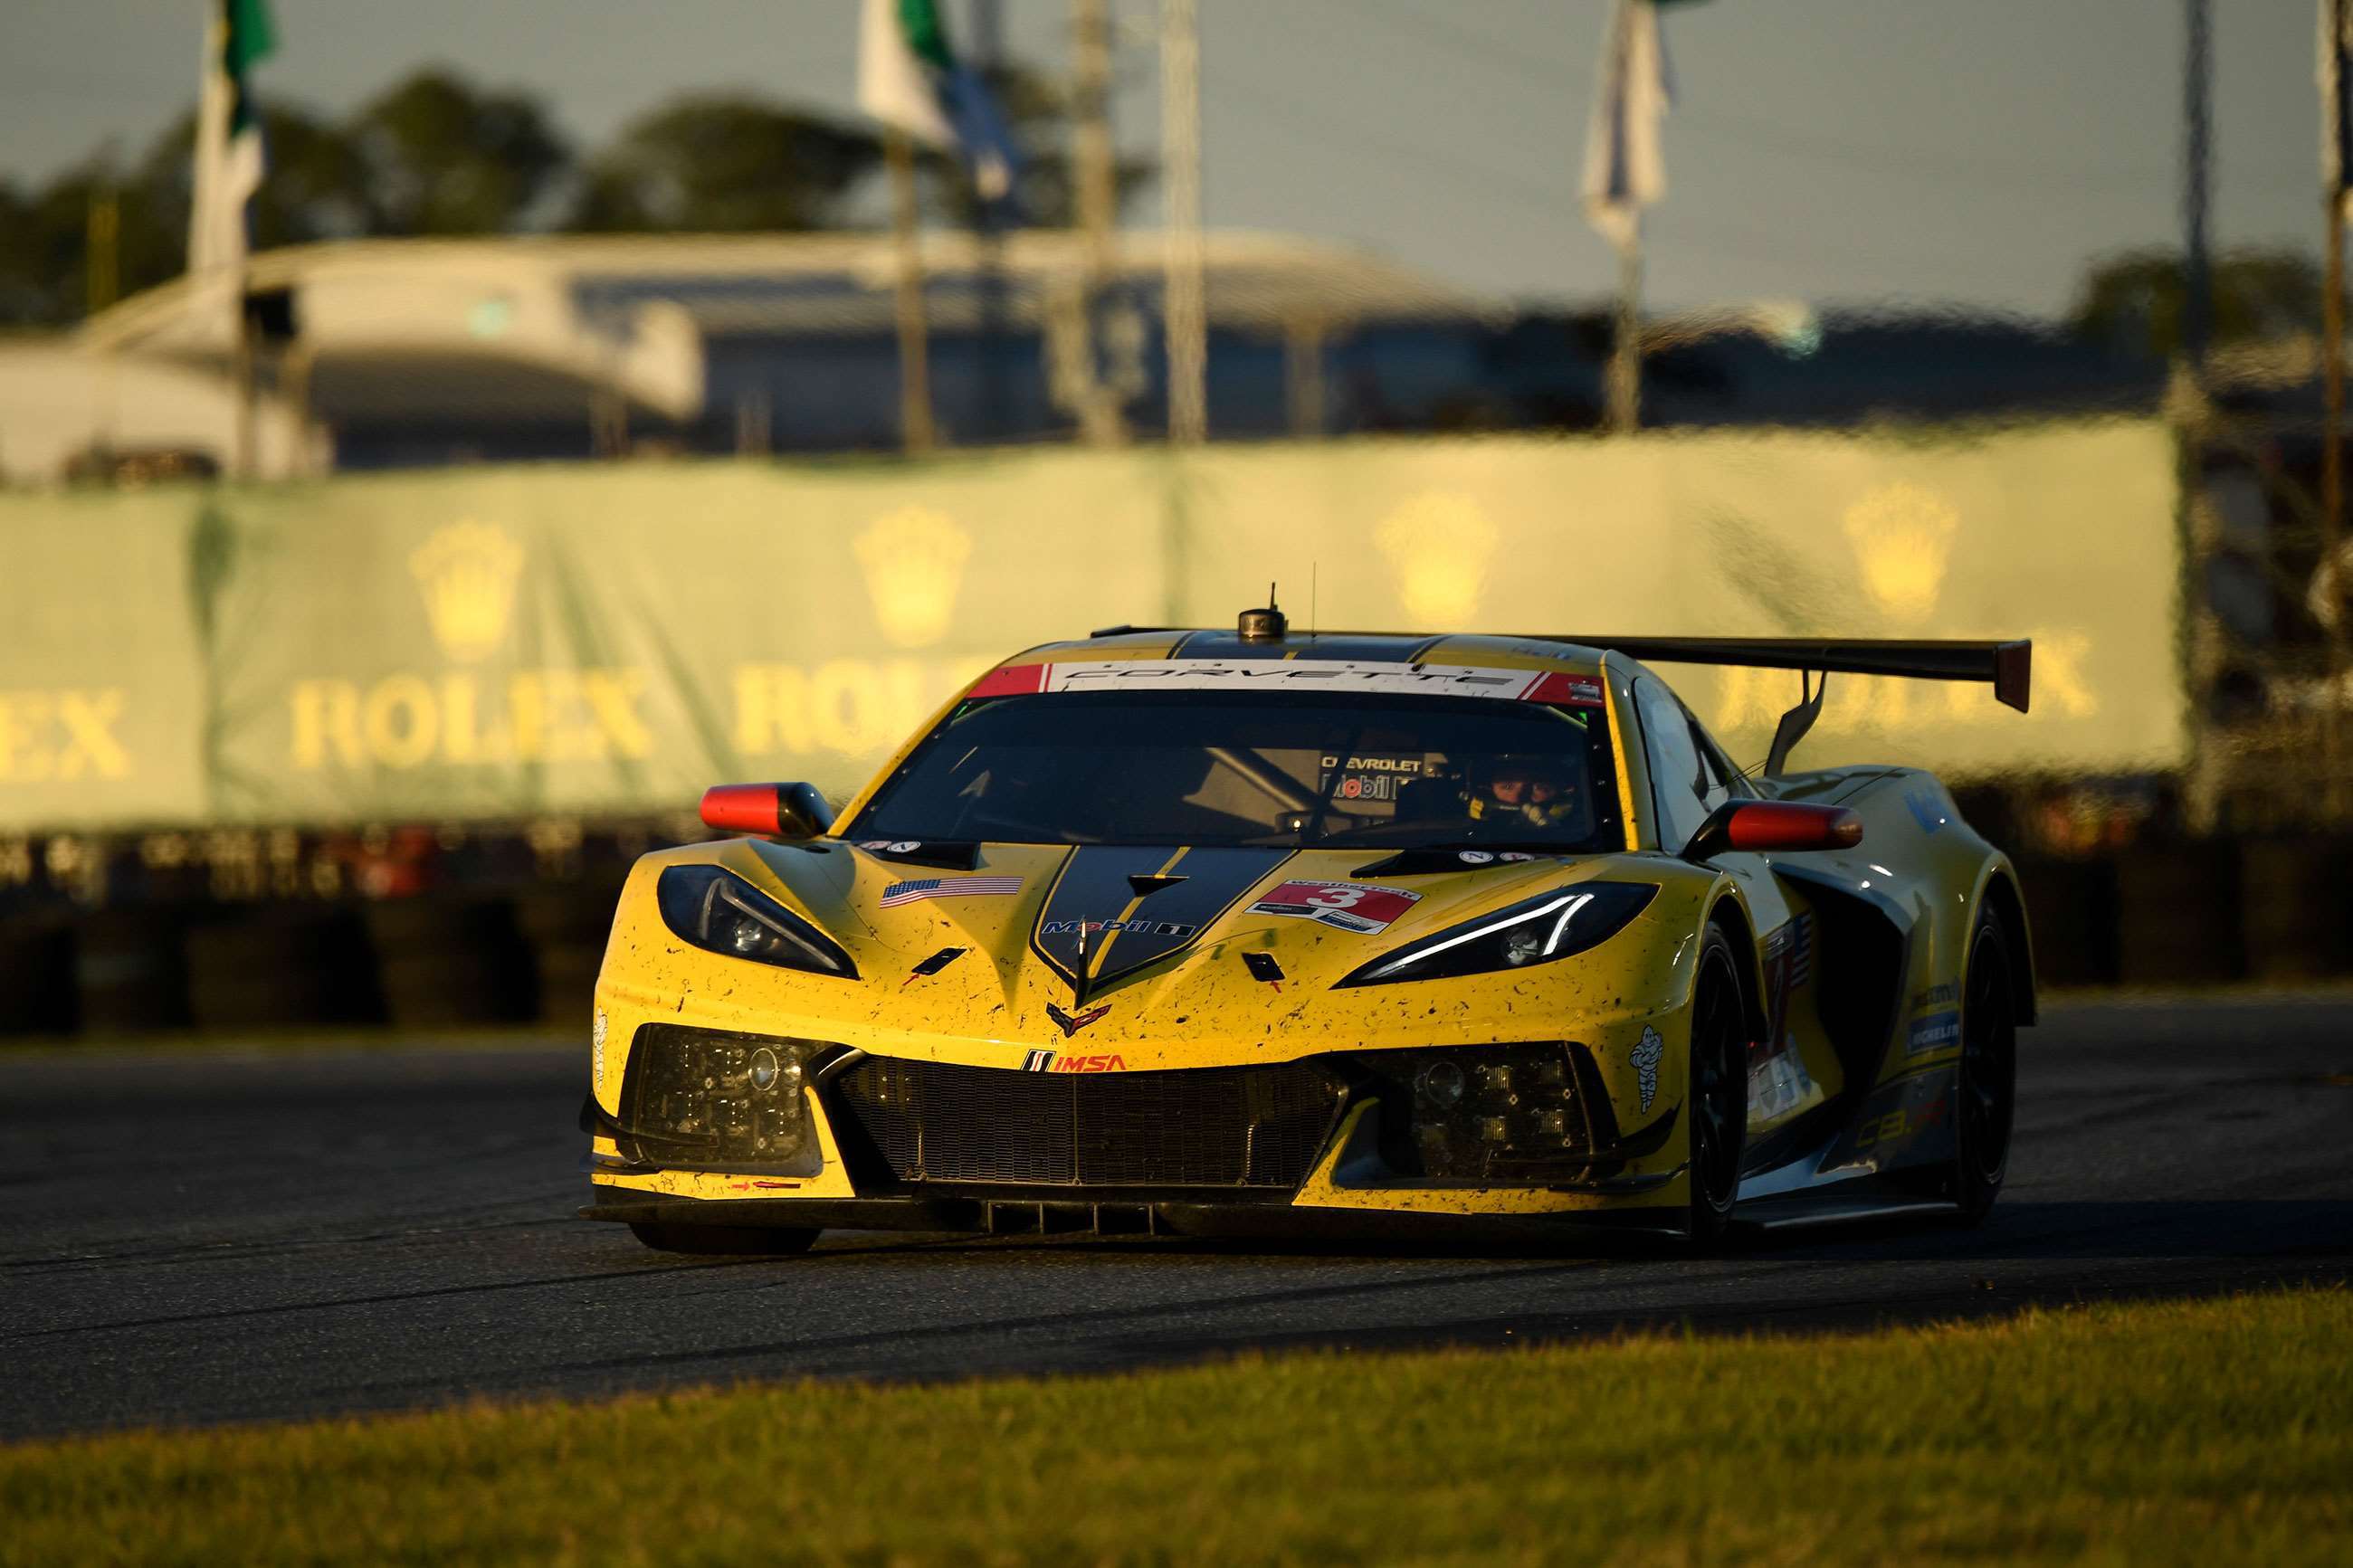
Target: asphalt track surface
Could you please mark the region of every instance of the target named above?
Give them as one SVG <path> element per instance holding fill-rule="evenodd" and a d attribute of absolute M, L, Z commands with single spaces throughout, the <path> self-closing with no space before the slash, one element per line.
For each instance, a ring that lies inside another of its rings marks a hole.
<path fill-rule="evenodd" d="M 2353 996 L 2055 1008 L 2022 1046 L 2021 1129 L 2008 1191 L 1982 1229 L 1898 1223 L 1756 1237 L 1715 1258 L 1655 1247 L 1472 1246 L 1409 1251 L 1153 1238 L 954 1238 L 835 1234 L 800 1258 L 687 1259 L 643 1251 L 624 1228 L 572 1217 L 586 1194 L 574 1119 L 586 1073 L 583 1049 L 222 1053 L 97 1051 L 0 1057 L 0 1440 L 143 1424 L 202 1424 L 806 1374 L 904 1379 L 1124 1368 L 1259 1348 L 1504 1345 L 1669 1323 L 1713 1331 L 1836 1329 L 2010 1311 L 2029 1303 L 2181 1295 L 2353 1277 Z"/>

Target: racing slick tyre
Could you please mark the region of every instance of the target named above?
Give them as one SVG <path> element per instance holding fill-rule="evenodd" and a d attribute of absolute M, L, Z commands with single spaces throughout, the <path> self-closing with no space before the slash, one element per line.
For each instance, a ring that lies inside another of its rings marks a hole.
<path fill-rule="evenodd" d="M 1704 1248 L 1720 1243 L 1728 1227 L 1738 1188 L 1747 1110 L 1747 1047 L 1746 1010 L 1732 942 L 1720 926 L 1710 924 L 1701 948 L 1694 993 L 1686 1102 L 1689 1117 L 1689 1196 L 1685 1229 L 1691 1244 Z"/>
<path fill-rule="evenodd" d="M 1990 910 L 1981 910 L 1970 939 L 1961 1021 L 1961 1058 L 1957 1070 L 1955 1160 L 1950 1188 L 1962 1223 L 1971 1226 L 1983 1219 L 1993 1205 L 2005 1177 L 2014 1115 L 2017 1027 L 2011 960 L 2001 926 Z"/>
<path fill-rule="evenodd" d="M 817 1228 L 755 1227 L 629 1222 L 628 1228 L 640 1243 L 651 1249 L 672 1253 L 713 1256 L 784 1256 L 806 1252 L 820 1234 Z"/>

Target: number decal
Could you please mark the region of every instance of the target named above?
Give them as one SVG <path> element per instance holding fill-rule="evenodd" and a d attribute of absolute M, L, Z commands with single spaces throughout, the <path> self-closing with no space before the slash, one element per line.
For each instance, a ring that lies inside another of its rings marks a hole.
<path fill-rule="evenodd" d="M 1420 899 L 1420 894 L 1378 885 L 1294 880 L 1274 888 L 1250 907 L 1250 912 L 1307 919 L 1360 934 L 1377 933 L 1407 912 Z"/>

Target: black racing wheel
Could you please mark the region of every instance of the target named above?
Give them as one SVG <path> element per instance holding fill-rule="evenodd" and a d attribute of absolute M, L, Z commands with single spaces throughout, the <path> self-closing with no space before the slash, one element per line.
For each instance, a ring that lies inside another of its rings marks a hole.
<path fill-rule="evenodd" d="M 1685 1109 L 1688 1121 L 1690 1194 L 1685 1229 L 1693 1244 L 1705 1246 L 1719 1241 L 1727 1228 L 1738 1188 L 1747 1110 L 1747 1028 L 1740 974 L 1732 942 L 1720 927 L 1710 924 L 1700 949 L 1691 1014 L 1691 1033 Z"/>
<path fill-rule="evenodd" d="M 1975 1225 L 1989 1211 L 2004 1181 L 2014 1121 L 2017 1032 L 2016 1000 L 2011 957 L 2002 928 L 1989 910 L 1981 911 L 1971 936 L 1964 983 L 1952 1191 L 1962 1222 Z"/>

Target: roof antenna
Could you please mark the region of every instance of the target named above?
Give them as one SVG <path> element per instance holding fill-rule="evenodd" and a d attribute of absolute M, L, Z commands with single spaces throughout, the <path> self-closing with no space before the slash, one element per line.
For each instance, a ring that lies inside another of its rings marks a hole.
<path fill-rule="evenodd" d="M 1269 605 L 1262 608 L 1248 608 L 1239 613 L 1236 634 L 1242 642 L 1280 642 L 1287 633 L 1287 621 L 1275 604 L 1275 584 L 1270 583 Z"/>
<path fill-rule="evenodd" d="M 1318 578 L 1320 563 L 1311 560 L 1311 610 L 1308 635 L 1313 637 L 1318 616 L 1316 612 Z"/>

